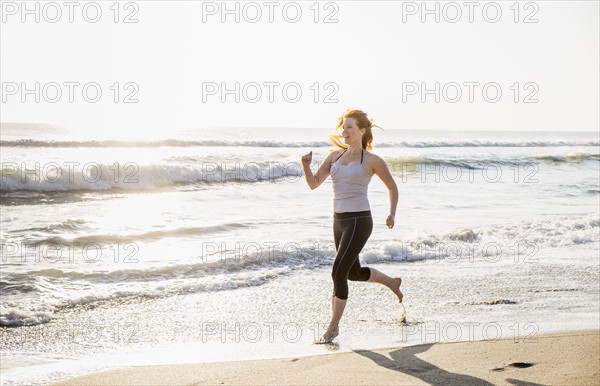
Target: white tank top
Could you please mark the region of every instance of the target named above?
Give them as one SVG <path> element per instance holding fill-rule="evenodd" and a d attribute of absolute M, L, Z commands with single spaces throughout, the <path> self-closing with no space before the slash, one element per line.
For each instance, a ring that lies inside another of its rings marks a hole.
<path fill-rule="evenodd" d="M 330 170 L 330 174 L 333 182 L 334 201 L 334 212 L 340 213 L 345 212 L 353 212 L 370 210 L 370 207 L 367 195 L 368 185 L 372 177 L 366 170 L 363 165 L 363 155 L 361 150 L 361 164 L 342 165 L 336 162 L 343 154 L 346 150 L 333 162 Z"/>

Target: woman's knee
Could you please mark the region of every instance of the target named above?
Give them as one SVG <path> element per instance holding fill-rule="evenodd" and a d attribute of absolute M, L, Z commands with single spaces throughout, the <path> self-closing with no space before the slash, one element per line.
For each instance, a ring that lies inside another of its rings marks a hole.
<path fill-rule="evenodd" d="M 360 281 L 360 272 L 354 271 L 354 270 L 350 272 L 348 276 L 348 279 L 352 281 Z"/>
<path fill-rule="evenodd" d="M 348 299 L 348 277 L 339 272 L 332 272 L 332 277 L 334 288 L 334 295 L 341 299 Z"/>
<path fill-rule="evenodd" d="M 359 269 L 361 270 L 352 270 L 349 272 L 348 279 L 352 281 L 368 281 L 369 278 L 371 273 L 369 268 L 367 267 L 363 267 Z"/>
<path fill-rule="evenodd" d="M 331 276 L 334 283 L 339 283 L 347 281 L 349 277 L 348 278 L 348 274 L 340 270 L 334 270 L 336 271 L 332 271 Z"/>
<path fill-rule="evenodd" d="M 340 299 L 344 300 L 348 299 L 348 286 L 346 285 L 340 285 L 342 286 L 335 285 L 334 288 L 334 296 Z"/>

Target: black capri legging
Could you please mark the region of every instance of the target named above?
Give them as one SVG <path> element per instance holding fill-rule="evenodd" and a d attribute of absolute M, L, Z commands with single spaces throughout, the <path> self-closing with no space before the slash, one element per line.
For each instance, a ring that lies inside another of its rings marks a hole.
<path fill-rule="evenodd" d="M 367 281 L 370 277 L 370 269 L 365 267 L 360 267 L 359 257 L 359 253 L 366 243 L 371 234 L 373 227 L 373 222 L 371 213 L 368 209 L 367 211 L 354 212 L 334 213 L 334 222 L 333 227 L 336 250 L 336 257 L 332 268 L 333 290 L 333 294 L 340 299 L 348 299 L 348 280 L 359 281 Z"/>

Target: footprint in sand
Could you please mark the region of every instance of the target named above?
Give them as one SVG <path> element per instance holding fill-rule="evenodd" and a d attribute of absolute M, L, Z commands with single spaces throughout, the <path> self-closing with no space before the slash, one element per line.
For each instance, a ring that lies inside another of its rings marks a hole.
<path fill-rule="evenodd" d="M 523 362 L 514 362 L 504 367 L 500 367 L 492 369 L 492 371 L 504 371 L 506 367 L 508 367 L 519 368 L 519 369 L 532 367 L 534 365 L 533 363 Z"/>

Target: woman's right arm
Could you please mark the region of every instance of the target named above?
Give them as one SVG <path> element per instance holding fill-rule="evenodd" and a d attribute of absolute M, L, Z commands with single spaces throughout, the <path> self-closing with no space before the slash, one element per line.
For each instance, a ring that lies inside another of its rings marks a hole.
<path fill-rule="evenodd" d="M 330 153 L 320 167 L 316 174 L 313 174 L 311 168 L 310 170 L 310 165 L 312 161 L 312 151 L 302 157 L 302 161 L 305 178 L 308 185 L 313 190 L 320 186 L 330 174 L 331 161 L 333 157 L 336 152 Z"/>

